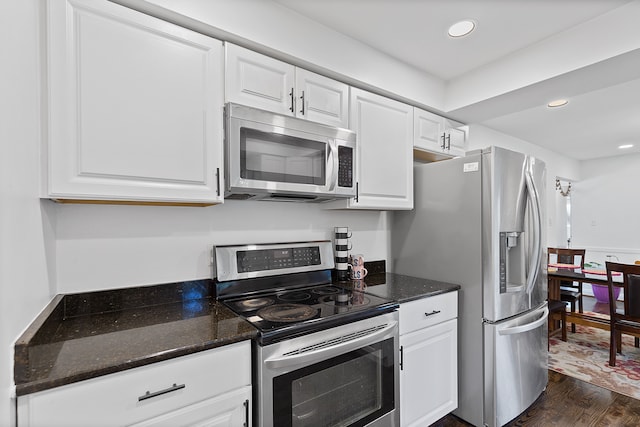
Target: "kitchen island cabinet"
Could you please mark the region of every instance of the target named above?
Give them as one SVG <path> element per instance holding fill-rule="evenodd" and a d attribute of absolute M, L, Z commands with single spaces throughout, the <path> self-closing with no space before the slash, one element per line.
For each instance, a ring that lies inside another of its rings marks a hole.
<path fill-rule="evenodd" d="M 349 122 L 348 104 L 349 100 L 349 86 L 343 83 L 230 43 L 225 43 L 226 54 L 225 73 L 226 101 L 254 107 L 289 116 L 297 117 L 332 126 L 348 128 Z"/>
<path fill-rule="evenodd" d="M 121 372 L 18 397 L 18 427 L 57 426 L 133 425 L 138 426 L 220 426 L 233 427 L 250 424 L 251 396 L 251 346 L 249 340 Z"/>
<path fill-rule="evenodd" d="M 208 205 L 222 202 L 223 150 L 224 55 L 223 42 L 105 0 L 52 0 L 47 3 L 47 125 L 44 152 L 43 196 L 59 201 L 184 204 Z"/>

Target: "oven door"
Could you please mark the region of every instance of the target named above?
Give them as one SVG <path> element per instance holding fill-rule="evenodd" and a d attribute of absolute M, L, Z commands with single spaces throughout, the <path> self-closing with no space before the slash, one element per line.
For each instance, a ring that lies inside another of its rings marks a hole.
<path fill-rule="evenodd" d="M 393 312 L 263 347 L 258 347 L 256 397 L 258 410 L 256 424 L 263 427 L 364 426 L 399 426 L 398 395 L 398 343 L 397 312 Z"/>

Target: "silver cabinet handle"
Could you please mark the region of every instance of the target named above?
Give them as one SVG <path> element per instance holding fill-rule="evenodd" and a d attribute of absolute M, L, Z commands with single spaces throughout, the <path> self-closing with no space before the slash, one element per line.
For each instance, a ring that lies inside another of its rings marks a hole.
<path fill-rule="evenodd" d="M 446 147 L 445 141 L 446 135 L 446 134 L 447 133 L 443 133 L 441 137 L 442 138 L 442 142 L 441 147 L 444 151 Z"/>
<path fill-rule="evenodd" d="M 447 145 L 446 149 L 449 150 L 450 150 L 450 144 L 451 136 L 449 133 L 446 138 L 447 140 Z"/>
<path fill-rule="evenodd" d="M 182 389 L 186 388 L 185 384 L 183 384 L 177 385 L 175 382 L 172 386 L 162 390 L 155 392 L 151 393 L 153 392 L 148 391 L 143 395 L 138 397 L 138 401 L 141 401 L 159 396 L 168 393 Z"/>
<path fill-rule="evenodd" d="M 220 168 L 216 168 L 216 172 L 217 188 L 217 196 L 220 196 Z"/>
<path fill-rule="evenodd" d="M 293 113 L 295 113 L 295 105 L 294 88 L 292 88 L 290 93 L 291 103 L 290 111 Z"/>
<path fill-rule="evenodd" d="M 438 314 L 442 311 L 439 310 L 433 310 L 432 312 L 428 313 L 424 313 L 426 317 L 427 317 Z"/>
<path fill-rule="evenodd" d="M 303 90 L 300 98 L 302 104 L 300 112 L 304 116 L 305 114 L 305 95 Z"/>
<path fill-rule="evenodd" d="M 250 426 L 249 421 L 249 415 L 250 417 L 249 410 L 249 399 L 245 400 L 243 404 L 245 409 L 245 422 L 243 425 L 243 427 L 248 427 Z"/>

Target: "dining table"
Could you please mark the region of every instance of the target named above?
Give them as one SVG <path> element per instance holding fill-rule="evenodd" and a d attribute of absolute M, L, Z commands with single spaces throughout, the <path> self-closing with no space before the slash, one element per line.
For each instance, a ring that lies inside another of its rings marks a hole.
<path fill-rule="evenodd" d="M 547 272 L 548 284 L 548 300 L 560 300 L 560 290 L 561 282 L 576 282 L 608 286 L 608 281 L 606 271 L 586 268 L 583 269 L 578 266 L 573 266 L 558 264 L 549 264 Z M 610 330 L 610 319 L 608 315 L 600 315 L 596 316 L 588 313 L 580 313 L 571 311 L 566 314 L 566 323 L 572 323 L 595 327 L 606 330 Z M 622 279 L 619 273 L 612 276 L 615 285 L 619 283 L 622 287 Z"/>

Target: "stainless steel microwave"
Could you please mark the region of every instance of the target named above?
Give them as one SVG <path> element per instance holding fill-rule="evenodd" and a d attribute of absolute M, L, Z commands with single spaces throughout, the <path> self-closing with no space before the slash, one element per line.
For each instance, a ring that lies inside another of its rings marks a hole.
<path fill-rule="evenodd" d="M 225 109 L 225 198 L 234 200 L 323 201 L 356 196 L 355 168 L 356 134 L 349 130 L 325 125 L 232 103 L 227 103 Z"/>

